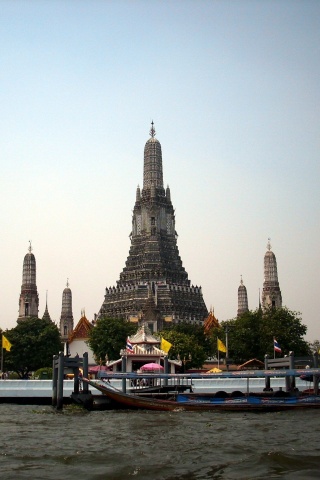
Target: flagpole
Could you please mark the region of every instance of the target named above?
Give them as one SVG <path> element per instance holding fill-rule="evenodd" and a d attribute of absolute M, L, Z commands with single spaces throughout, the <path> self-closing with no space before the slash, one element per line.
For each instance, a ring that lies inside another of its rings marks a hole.
<path fill-rule="evenodd" d="M 219 367 L 219 347 L 218 349 L 218 369 Z"/>
<path fill-rule="evenodd" d="M 273 337 L 273 344 L 274 356 L 274 360 L 275 358 L 275 348 L 274 347 L 275 347 L 274 343 L 275 339 L 275 337 Z"/>
<path fill-rule="evenodd" d="M 4 350 L 2 345 L 1 358 L 1 375 L 3 372 L 3 356 Z"/>

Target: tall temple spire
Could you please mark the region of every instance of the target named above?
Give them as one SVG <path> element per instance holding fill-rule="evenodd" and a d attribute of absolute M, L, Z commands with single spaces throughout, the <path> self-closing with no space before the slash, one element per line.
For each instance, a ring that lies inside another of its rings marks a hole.
<path fill-rule="evenodd" d="M 259 289 L 259 293 L 258 306 L 259 304 L 258 308 L 260 312 L 262 309 L 261 301 L 261 297 L 260 288 Z"/>
<path fill-rule="evenodd" d="M 24 258 L 23 267 L 22 282 L 21 291 L 19 299 L 19 315 L 17 321 L 19 322 L 28 318 L 34 317 L 38 318 L 39 306 L 39 298 L 37 290 L 36 281 L 36 262 L 35 257 L 32 251 L 31 241 L 29 241 L 29 245 L 28 252 Z"/>
<path fill-rule="evenodd" d="M 74 323 L 72 308 L 72 293 L 69 287 L 69 279 L 67 279 L 66 287 L 63 291 L 62 298 L 62 307 L 60 321 L 60 332 L 62 340 L 67 340 L 69 335 L 73 331 Z"/>
<path fill-rule="evenodd" d="M 175 214 L 171 199 L 170 189 L 163 187 L 162 155 L 161 144 L 155 137 L 155 128 L 152 120 L 149 138 L 145 145 L 144 151 L 143 190 L 137 189 L 135 203 L 132 216 L 132 229 L 130 235 L 131 245 L 125 266 L 115 287 L 106 288 L 104 301 L 98 314 L 98 318 L 105 316 L 111 318 L 123 318 L 141 324 L 145 323 L 153 332 L 167 324 L 176 322 L 201 323 L 207 317 L 208 313 L 202 294 L 201 287 L 192 286 L 181 260 L 177 244 L 177 233 L 175 227 Z"/>
<path fill-rule="evenodd" d="M 282 298 L 278 280 L 277 263 L 275 255 L 271 249 L 271 243 L 269 237 L 267 247 L 267 251 L 264 257 L 264 280 L 262 294 L 262 308 L 265 309 L 271 307 L 278 308 L 282 308 Z"/>
<path fill-rule="evenodd" d="M 155 188 L 163 189 L 163 182 L 162 159 L 162 154 L 161 145 L 159 141 L 155 138 L 155 133 L 154 124 L 152 121 L 151 125 L 150 134 L 151 137 L 146 143 L 144 151 L 144 165 L 143 186 L 143 190 L 147 190 L 151 188 L 152 185 Z"/>
<path fill-rule="evenodd" d="M 240 285 L 238 288 L 238 307 L 237 316 L 240 317 L 241 315 L 249 310 L 248 305 L 247 289 L 243 283 L 242 274 L 241 277 Z"/>
<path fill-rule="evenodd" d="M 48 291 L 46 291 L 46 304 L 45 311 L 43 315 L 42 320 L 48 320 L 52 321 L 48 310 Z"/>

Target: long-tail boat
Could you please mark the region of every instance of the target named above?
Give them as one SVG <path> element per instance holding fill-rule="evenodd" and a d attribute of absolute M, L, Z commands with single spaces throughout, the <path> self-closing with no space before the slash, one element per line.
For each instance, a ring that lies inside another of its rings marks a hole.
<path fill-rule="evenodd" d="M 118 408 L 141 409 L 164 411 L 204 411 L 208 410 L 223 411 L 274 411 L 295 409 L 316 408 L 320 408 L 320 395 L 309 391 L 305 393 L 295 390 L 286 392 L 282 390 L 274 392 L 272 390 L 258 393 L 236 391 L 230 394 L 220 391 L 213 394 L 188 393 L 170 392 L 166 394 L 167 398 L 159 398 L 159 394 L 144 393 L 140 391 L 139 393 L 125 393 L 117 389 L 107 382 L 94 381 L 83 378 L 83 380 L 109 398 Z M 299 371 L 289 371 L 283 372 L 264 371 L 265 376 L 295 376 L 300 375 Z M 255 375 L 251 372 L 241 372 L 241 378 L 250 378 Z M 320 374 L 320 369 L 315 369 L 313 373 L 317 379 Z"/>

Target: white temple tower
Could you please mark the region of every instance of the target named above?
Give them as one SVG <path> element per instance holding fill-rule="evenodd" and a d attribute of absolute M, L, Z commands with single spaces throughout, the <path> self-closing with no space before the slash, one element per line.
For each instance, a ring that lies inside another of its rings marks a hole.
<path fill-rule="evenodd" d="M 39 296 L 37 291 L 36 280 L 36 262 L 34 254 L 32 252 L 31 242 L 29 242 L 29 252 L 25 255 L 23 265 L 23 273 L 22 280 L 21 293 L 19 299 L 19 315 L 17 321 L 19 322 L 26 319 L 33 317 L 38 318 L 39 306 Z"/>
<path fill-rule="evenodd" d="M 262 294 L 262 308 L 265 309 L 272 307 L 275 308 L 282 308 L 282 298 L 278 280 L 277 264 L 275 254 L 271 250 L 270 238 L 268 240 L 267 251 L 264 257 L 264 280 Z"/>
<path fill-rule="evenodd" d="M 60 332 L 62 340 L 67 341 L 69 334 L 73 331 L 74 323 L 72 308 L 72 293 L 69 287 L 69 283 L 67 279 L 66 287 L 63 291 L 62 298 L 62 307 L 60 321 Z"/>
<path fill-rule="evenodd" d="M 247 289 L 243 283 L 243 280 L 241 275 L 241 280 L 240 285 L 238 288 L 238 307 L 237 316 L 240 317 L 241 315 L 249 310 L 248 305 Z"/>

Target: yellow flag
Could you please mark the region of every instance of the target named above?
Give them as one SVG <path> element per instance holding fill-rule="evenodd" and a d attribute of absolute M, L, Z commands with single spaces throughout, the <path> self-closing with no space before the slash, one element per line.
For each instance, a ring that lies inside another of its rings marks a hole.
<path fill-rule="evenodd" d="M 222 341 L 218 338 L 217 339 L 217 346 L 218 350 L 222 352 L 226 352 L 226 347 Z"/>
<path fill-rule="evenodd" d="M 3 348 L 8 351 L 10 351 L 10 350 L 12 346 L 8 339 L 3 335 L 2 336 L 2 348 Z"/>
<path fill-rule="evenodd" d="M 168 353 L 170 349 L 172 346 L 172 344 L 164 339 L 163 337 L 161 340 L 161 342 L 160 349 L 166 353 Z"/>

